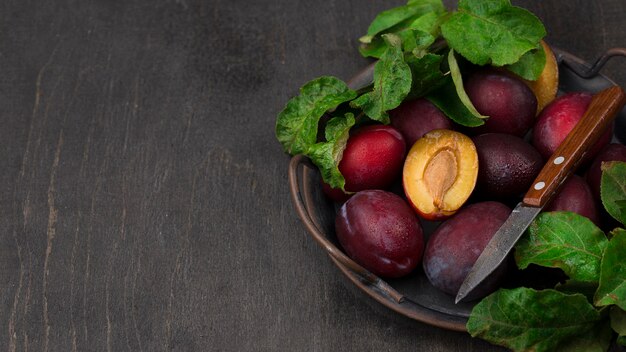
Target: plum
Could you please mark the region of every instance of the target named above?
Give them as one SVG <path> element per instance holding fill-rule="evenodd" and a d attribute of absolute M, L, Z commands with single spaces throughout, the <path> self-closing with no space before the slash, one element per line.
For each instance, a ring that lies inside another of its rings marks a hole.
<path fill-rule="evenodd" d="M 611 143 L 604 148 L 596 157 L 589 168 L 586 175 L 586 179 L 591 189 L 593 195 L 596 200 L 600 200 L 600 187 L 602 171 L 601 170 L 601 163 L 607 161 L 621 161 L 626 162 L 626 146 L 618 143 Z"/>
<path fill-rule="evenodd" d="M 364 126 L 356 129 L 349 137 L 338 167 L 345 179 L 344 189 L 348 192 L 356 192 L 368 189 L 385 189 L 398 179 L 403 166 L 406 150 L 406 146 L 403 136 L 392 126 L 376 124 Z M 327 196 L 337 202 L 344 202 L 349 196 L 339 189 L 334 189 L 327 185 L 322 184 L 322 189 Z"/>
<path fill-rule="evenodd" d="M 399 196 L 390 192 L 379 190 L 368 190 L 355 193 L 340 209 L 335 220 L 335 225 L 337 237 L 346 254 L 362 266 L 375 274 L 383 277 L 396 278 L 409 274 L 416 268 L 422 257 L 424 245 L 423 230 L 417 217 L 408 204 Z"/>
<path fill-rule="evenodd" d="M 551 201 L 544 209 L 544 211 L 570 211 L 586 217 L 596 224 L 599 225 L 599 217 L 597 207 L 590 188 L 584 179 L 577 175 L 572 175 L 565 182 Z"/>
<path fill-rule="evenodd" d="M 339 169 L 346 181 L 345 187 L 346 191 L 355 192 L 368 189 L 383 189 L 389 186 L 399 175 L 403 166 L 406 149 L 405 141 L 401 134 L 393 127 L 384 125 L 369 125 L 357 129 L 349 138 L 341 160 L 339 164 Z"/>
<path fill-rule="evenodd" d="M 439 129 L 453 129 L 453 122 L 448 118 L 433 104 L 425 98 L 421 98 L 404 102 L 397 108 L 389 112 L 391 124 L 404 136 L 408 149 L 421 137 L 432 130 Z"/>
<path fill-rule="evenodd" d="M 456 295 L 462 283 L 477 259 L 493 236 L 508 217 L 511 211 L 509 207 L 501 203 L 493 201 L 487 201 L 470 205 L 462 209 L 452 217 L 441 224 L 430 237 L 426 245 L 423 261 L 424 272 L 432 285 L 450 295 Z M 474 291 L 469 299 L 479 298 L 495 290 L 499 281 L 506 272 L 506 265 L 499 268 Z"/>
<path fill-rule="evenodd" d="M 405 161 L 402 176 L 404 192 L 408 200 L 418 214 L 425 219 L 432 220 L 442 220 L 451 216 L 464 204 L 471 194 L 475 186 L 479 167 L 476 149 L 470 138 L 458 132 L 449 130 L 434 130 L 429 132 L 412 146 Z"/>
<path fill-rule="evenodd" d="M 469 98 L 478 112 L 489 117 L 484 125 L 474 129 L 478 133 L 486 133 L 490 132 L 511 134 L 521 137 L 525 135 L 534 123 L 537 109 L 537 99 L 532 90 L 518 78 L 492 69 L 484 69 L 474 72 L 465 83 L 465 89 Z"/>
<path fill-rule="evenodd" d="M 488 133 L 474 137 L 473 141 L 477 150 L 479 161 L 479 169 L 477 183 L 477 190 L 483 196 L 501 199 L 518 195 L 527 190 L 543 166 L 543 159 L 536 149 L 519 137 L 500 133 Z"/>
<path fill-rule="evenodd" d="M 570 92 L 555 99 L 547 106 L 543 109 L 538 118 L 533 130 L 532 143 L 545 159 L 548 159 L 556 150 L 586 111 L 592 99 L 593 95 L 587 92 Z M 609 129 L 588 152 L 586 159 L 591 159 L 605 146 L 609 143 L 612 137 L 612 128 Z"/>

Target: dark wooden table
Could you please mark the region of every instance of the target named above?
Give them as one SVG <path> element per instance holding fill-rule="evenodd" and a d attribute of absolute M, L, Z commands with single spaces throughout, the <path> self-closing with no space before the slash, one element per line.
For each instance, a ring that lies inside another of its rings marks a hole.
<path fill-rule="evenodd" d="M 404 3 L 400 1 L 186 0 L 116 0 L 54 1 L 4 0 L 0 6 L 0 349 L 15 351 L 374 351 L 495 351 L 499 349 L 460 333 L 450 332 L 401 317 L 380 306 L 349 284 L 305 231 L 292 206 L 287 185 L 287 158 L 274 138 L 274 118 L 302 83 L 326 73 L 346 79 L 369 62 L 358 55 L 357 40 L 378 11 Z M 550 43 L 590 61 L 609 47 L 626 46 L 626 3 L 622 0 L 526 0 L 513 3 L 533 10 L 546 24 Z M 626 87 L 625 61 L 617 58 L 602 71 Z"/>

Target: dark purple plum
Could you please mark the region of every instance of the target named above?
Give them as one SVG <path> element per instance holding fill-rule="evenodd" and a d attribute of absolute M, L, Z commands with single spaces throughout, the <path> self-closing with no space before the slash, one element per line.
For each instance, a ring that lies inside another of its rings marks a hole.
<path fill-rule="evenodd" d="M 568 211 L 573 212 L 588 218 L 597 225 L 599 224 L 599 217 L 595 201 L 590 188 L 584 179 L 577 175 L 571 175 L 561 187 L 550 203 L 544 209 L 544 211 Z"/>
<path fill-rule="evenodd" d="M 477 189 L 483 196 L 500 199 L 518 195 L 527 190 L 543 166 L 543 159 L 536 149 L 519 137 L 500 133 L 488 133 L 474 137 L 473 141 L 477 150 L 479 161 L 479 169 L 477 183 Z"/>
<path fill-rule="evenodd" d="M 389 112 L 391 124 L 404 136 L 408 149 L 420 138 L 425 134 L 436 129 L 453 129 L 453 122 L 448 118 L 433 104 L 425 98 L 421 98 L 415 100 L 407 101 L 403 103 L 397 108 Z"/>
<path fill-rule="evenodd" d="M 423 266 L 426 276 L 433 286 L 450 295 L 456 295 L 462 283 L 477 259 L 495 233 L 508 217 L 511 211 L 509 207 L 499 202 L 489 201 L 472 204 L 464 208 L 437 228 L 430 237 L 426 245 L 423 261 Z M 471 299 L 476 299 L 488 294 L 497 288 L 499 281 L 506 272 L 506 264 L 499 268 L 479 287 L 472 294 Z"/>
<path fill-rule="evenodd" d="M 424 246 L 424 239 L 421 225 L 416 215 L 408 204 L 400 197 L 390 192 L 379 190 L 368 190 L 355 193 L 340 209 L 335 220 L 337 238 L 348 256 L 365 268 L 375 274 L 382 277 L 396 278 L 407 275 L 416 268 L 422 257 Z"/>
<path fill-rule="evenodd" d="M 531 89 L 519 79 L 503 72 L 490 69 L 483 69 L 471 74 L 464 86 L 469 98 L 478 112 L 489 117 L 485 124 L 475 129 L 479 133 L 486 133 L 490 132 L 511 134 L 522 137 L 527 133 L 534 123 L 537 109 L 537 99 Z"/>

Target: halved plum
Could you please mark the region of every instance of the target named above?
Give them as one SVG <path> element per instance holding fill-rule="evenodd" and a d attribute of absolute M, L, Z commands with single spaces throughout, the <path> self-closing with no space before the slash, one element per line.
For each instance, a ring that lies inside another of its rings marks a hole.
<path fill-rule="evenodd" d="M 475 146 L 470 138 L 458 132 L 447 130 L 433 130 L 425 135 L 414 144 L 407 155 L 403 170 L 403 185 L 406 197 L 420 216 L 430 220 L 442 220 L 452 215 L 464 204 L 471 194 L 475 186 L 478 173 L 478 158 Z"/>

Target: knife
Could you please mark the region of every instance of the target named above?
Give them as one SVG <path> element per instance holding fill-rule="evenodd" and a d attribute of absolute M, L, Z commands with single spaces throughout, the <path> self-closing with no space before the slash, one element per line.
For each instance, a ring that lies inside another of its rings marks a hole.
<path fill-rule="evenodd" d="M 587 110 L 583 116 L 545 164 L 520 203 L 514 208 L 509 216 L 492 238 L 478 258 L 459 289 L 455 301 L 457 303 L 467 298 L 473 290 L 495 270 L 501 265 L 511 251 L 518 240 L 541 210 L 551 199 L 562 184 L 585 156 L 589 148 L 593 146 L 611 124 L 614 118 L 626 103 L 626 97 L 624 91 L 618 86 L 613 86 L 594 95 Z"/>

